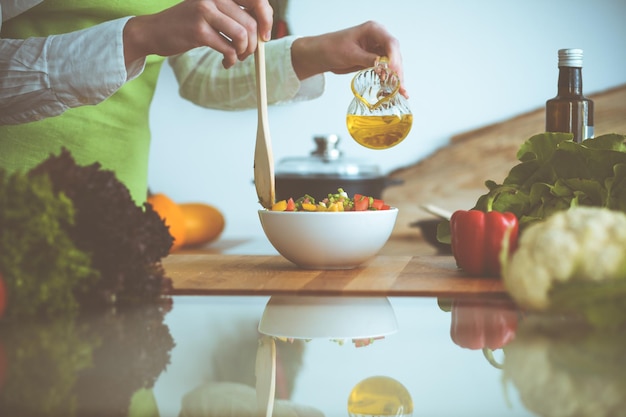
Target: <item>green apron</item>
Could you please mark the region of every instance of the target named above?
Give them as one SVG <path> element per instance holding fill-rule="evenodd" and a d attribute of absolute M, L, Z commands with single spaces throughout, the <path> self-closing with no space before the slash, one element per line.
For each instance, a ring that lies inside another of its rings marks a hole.
<path fill-rule="evenodd" d="M 150 143 L 149 110 L 163 58 L 151 55 L 147 61 L 144 73 L 126 84 L 112 96 L 97 105 L 70 109 L 61 115 L 34 122 L 18 125 L 0 126 L 0 167 L 12 172 L 29 170 L 52 154 L 58 154 L 63 146 L 71 151 L 78 164 L 85 165 L 99 162 L 103 168 L 113 170 L 119 180 L 127 186 L 136 203 L 140 204 L 146 199 L 149 149 Z M 46 0 L 37 6 L 3 23 L 0 37 L 18 39 L 70 32 L 125 16 L 156 13 L 179 2 L 174 0 Z"/>

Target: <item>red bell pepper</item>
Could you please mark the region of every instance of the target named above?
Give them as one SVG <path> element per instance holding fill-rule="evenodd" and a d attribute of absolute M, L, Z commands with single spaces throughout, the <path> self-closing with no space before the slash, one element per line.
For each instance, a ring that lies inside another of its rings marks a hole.
<path fill-rule="evenodd" d="M 488 276 L 499 277 L 501 273 L 500 254 L 504 240 L 508 239 L 509 254 L 516 250 L 519 227 L 517 217 L 511 212 L 483 211 L 473 209 L 468 211 L 460 210 L 453 213 L 450 219 L 451 248 L 458 267 L 473 276 Z"/>
<path fill-rule="evenodd" d="M 451 310 L 451 323 L 450 334 L 454 343 L 461 347 L 474 350 L 485 349 L 495 350 L 503 347 L 514 339 L 518 324 L 519 314 L 514 304 L 508 300 L 495 300 L 489 301 L 473 299 L 457 299 L 452 301 Z"/>

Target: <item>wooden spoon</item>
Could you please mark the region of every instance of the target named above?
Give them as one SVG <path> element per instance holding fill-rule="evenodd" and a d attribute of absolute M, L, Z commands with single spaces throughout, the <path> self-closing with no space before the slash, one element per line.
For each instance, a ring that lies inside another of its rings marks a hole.
<path fill-rule="evenodd" d="M 258 121 L 256 142 L 254 158 L 254 181 L 260 204 L 266 209 L 270 209 L 275 202 L 275 184 L 274 165 L 269 128 L 267 102 L 266 70 L 265 63 L 265 42 L 259 39 L 257 48 L 255 52 L 255 61 L 257 92 Z"/>
<path fill-rule="evenodd" d="M 274 405 L 276 377 L 276 348 L 274 339 L 268 336 L 264 336 L 259 339 L 257 351 L 255 367 L 257 406 L 257 415 L 260 417 L 271 417 L 273 413 Z"/>

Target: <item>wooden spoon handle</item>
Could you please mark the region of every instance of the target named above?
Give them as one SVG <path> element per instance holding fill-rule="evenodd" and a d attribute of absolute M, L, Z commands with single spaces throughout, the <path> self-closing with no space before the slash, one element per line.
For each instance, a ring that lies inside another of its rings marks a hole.
<path fill-rule="evenodd" d="M 263 119 L 263 121 L 267 121 L 267 85 L 266 76 L 265 53 L 265 43 L 263 40 L 259 39 L 257 48 L 255 52 L 255 67 L 257 84 L 256 82 L 257 98 L 258 102 L 257 104 L 259 119 Z"/>
<path fill-rule="evenodd" d="M 267 104 L 266 67 L 265 66 L 265 43 L 260 39 L 255 54 L 255 65 L 257 84 L 258 125 L 254 159 L 254 181 L 259 201 L 264 208 L 270 209 L 275 201 L 275 189 L 274 166 L 269 127 Z"/>
<path fill-rule="evenodd" d="M 275 392 L 276 376 L 276 348 L 274 338 L 267 336 L 263 336 L 259 341 L 257 352 L 255 367 L 257 403 L 257 414 L 261 417 L 271 417 L 273 413 Z"/>

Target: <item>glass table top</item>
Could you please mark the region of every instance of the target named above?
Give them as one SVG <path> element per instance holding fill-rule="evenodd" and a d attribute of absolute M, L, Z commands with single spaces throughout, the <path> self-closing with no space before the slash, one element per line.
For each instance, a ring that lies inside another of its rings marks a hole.
<path fill-rule="evenodd" d="M 146 306 L 75 317 L 60 317 L 20 324 L 4 323 L 0 326 L 0 415 L 5 416 L 265 416 L 269 406 L 275 416 L 532 416 L 539 415 L 624 416 L 625 339 L 585 328 L 573 318 L 530 316 L 517 311 L 506 298 L 460 298 L 455 300 L 424 297 L 287 297 L 175 296 L 168 307 Z"/>

